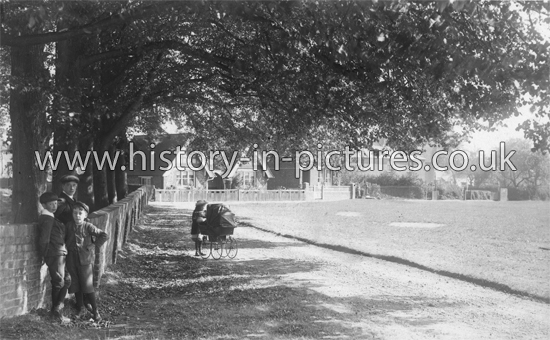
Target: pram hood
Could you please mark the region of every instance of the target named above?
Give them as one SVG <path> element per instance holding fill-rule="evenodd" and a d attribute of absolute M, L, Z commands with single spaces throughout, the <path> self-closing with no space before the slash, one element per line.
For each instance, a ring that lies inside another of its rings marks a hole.
<path fill-rule="evenodd" d="M 235 215 L 231 212 L 229 208 L 223 204 L 210 204 L 207 206 L 206 217 L 206 222 L 209 227 L 217 228 L 222 227 L 228 227 L 233 228 L 238 226 L 235 219 Z"/>

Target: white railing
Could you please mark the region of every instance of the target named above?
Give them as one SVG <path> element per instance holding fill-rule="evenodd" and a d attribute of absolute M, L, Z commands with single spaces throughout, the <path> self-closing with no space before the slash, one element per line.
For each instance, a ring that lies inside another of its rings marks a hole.
<path fill-rule="evenodd" d="M 350 199 L 352 194 L 350 186 L 323 186 L 319 188 L 318 187 L 314 188 L 315 195 L 315 199 L 328 200 L 339 200 Z"/>
<path fill-rule="evenodd" d="M 306 199 L 305 190 L 294 189 L 274 190 L 251 190 L 237 189 L 215 190 L 200 190 L 178 189 L 156 189 L 154 200 L 157 202 L 194 202 L 201 199 L 211 202 L 220 201 L 218 202 L 229 201 L 301 201 Z"/>

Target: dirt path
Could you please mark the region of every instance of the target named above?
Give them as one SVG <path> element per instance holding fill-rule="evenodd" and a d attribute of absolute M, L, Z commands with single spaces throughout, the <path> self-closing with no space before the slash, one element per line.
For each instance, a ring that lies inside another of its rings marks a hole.
<path fill-rule="evenodd" d="M 547 339 L 550 335 L 550 305 L 517 297 L 394 263 L 325 249 L 248 227 L 235 230 L 241 247 L 234 260 L 201 260 L 191 256 L 189 237 L 188 221 L 191 210 L 164 206 L 148 207 L 148 214 L 124 251 L 119 263 L 106 275 L 102 298 L 104 307 L 116 325 L 108 331 L 111 338 L 133 335 L 147 334 L 162 338 L 292 339 L 296 338 L 405 339 Z"/>
<path fill-rule="evenodd" d="M 364 319 L 356 326 L 361 326 L 377 338 L 392 339 L 424 339 L 428 338 L 445 339 L 504 339 L 535 338 L 548 339 L 550 328 L 550 306 L 487 289 L 404 266 L 354 255 L 337 252 L 295 242 L 259 231 L 246 229 L 247 237 L 254 239 L 260 239 L 282 245 L 275 251 L 264 250 L 244 251 L 239 254 L 239 259 L 244 262 L 261 259 L 272 259 L 289 260 L 302 262 L 302 269 L 305 263 L 315 266 L 315 270 L 306 270 L 300 269 L 286 273 L 277 271 L 273 273 L 282 284 L 297 287 L 303 287 L 337 299 L 341 299 L 341 303 L 326 307 L 333 308 L 344 316 L 356 307 L 347 303 L 347 298 L 357 298 L 364 310 Z"/>

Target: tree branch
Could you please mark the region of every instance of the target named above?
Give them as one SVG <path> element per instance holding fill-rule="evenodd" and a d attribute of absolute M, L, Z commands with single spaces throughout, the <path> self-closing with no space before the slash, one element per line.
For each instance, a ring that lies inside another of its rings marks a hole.
<path fill-rule="evenodd" d="M 107 148 L 113 140 L 119 133 L 125 129 L 130 121 L 141 106 L 147 90 L 152 82 L 157 69 L 156 65 L 154 65 L 149 72 L 147 79 L 145 83 L 141 88 L 136 95 L 137 99 L 132 102 L 127 108 L 124 112 L 111 126 L 112 126 L 104 135 L 102 142 L 102 147 Z M 157 55 L 156 62 L 160 62 L 164 55 L 164 52 L 161 52 Z"/>
<path fill-rule="evenodd" d="M 96 30 L 102 30 L 109 27 L 124 23 L 130 22 L 144 15 L 147 15 L 148 9 L 152 8 L 152 4 L 148 6 L 140 7 L 136 14 L 116 14 L 102 20 L 61 32 L 53 32 L 38 34 L 15 36 L 7 34 L 3 28 L 0 32 L 0 46 L 27 46 L 51 43 L 79 37 L 83 35 L 90 34 Z"/>
<path fill-rule="evenodd" d="M 80 60 L 80 64 L 78 64 L 82 67 L 86 67 L 92 64 L 106 60 L 111 59 L 117 58 L 130 55 L 131 51 L 127 49 L 122 51 L 122 49 L 120 50 L 115 50 L 87 56 L 83 56 Z"/>
<path fill-rule="evenodd" d="M 227 29 L 219 22 L 211 19 L 207 21 L 215 25 L 234 39 L 238 41 L 244 45 L 246 45 L 246 42 L 232 33 Z"/>

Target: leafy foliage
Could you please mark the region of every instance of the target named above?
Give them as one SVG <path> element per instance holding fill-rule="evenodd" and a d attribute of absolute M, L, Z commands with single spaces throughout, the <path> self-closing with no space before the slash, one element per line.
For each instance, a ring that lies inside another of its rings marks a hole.
<path fill-rule="evenodd" d="M 344 172 L 342 176 L 342 185 L 348 185 L 354 183 L 361 185 L 366 185 L 367 183 L 376 184 L 382 186 L 422 186 L 424 185 L 423 181 L 414 175 L 410 173 L 404 176 L 401 176 L 395 173 L 390 172 L 386 173 L 382 173 L 378 175 L 370 175 L 367 173 L 356 172 Z"/>
<path fill-rule="evenodd" d="M 50 30 L 50 41 L 63 38 L 62 33 L 90 41 L 81 66 L 102 76 L 84 89 L 82 101 L 93 106 L 94 120 L 105 120 L 102 126 L 133 125 L 155 129 L 170 116 L 190 125 L 197 134 L 211 141 L 217 137 L 235 147 L 252 140 L 272 147 L 297 148 L 320 142 L 363 146 L 386 137 L 393 146 L 404 148 L 429 141 L 453 145 L 458 137 L 449 133 L 454 125 L 464 123 L 470 128 L 479 128 L 477 121 L 481 118 L 493 123 L 516 113 L 517 105 L 529 100 L 539 116 L 547 115 L 547 63 L 548 45 L 534 27 L 547 18 L 547 8 L 543 5 L 484 2 L 428 2 L 341 2 L 214 2 L 202 3 L 146 2 L 91 2 L 81 3 L 39 2 L 26 7 L 9 4 L 2 35 L 9 37 L 4 44 L 25 43 L 26 36 L 16 37 L 17 28 L 26 24 L 33 31 Z M 56 32 L 54 23 L 71 20 L 66 32 Z M 536 146 L 544 149 L 544 140 L 539 139 Z M 133 118 L 122 118 L 131 110 Z"/>
<path fill-rule="evenodd" d="M 511 159 L 517 170 L 513 171 L 508 168 L 497 173 L 497 179 L 502 187 L 507 187 L 514 190 L 523 189 L 526 191 L 524 199 L 539 199 L 546 200 L 550 198 L 550 155 L 544 154 L 540 151 L 533 152 L 530 147 L 527 141 L 519 139 L 509 140 L 506 145 L 507 149 L 515 150 L 516 152 Z"/>
<path fill-rule="evenodd" d="M 91 1 L 81 2 L 44 1 L 24 2 L 13 1 L 0 3 L 2 17 L 0 45 L 6 49 L 34 46 L 43 47 L 42 59 L 45 72 L 38 72 L 34 80 L 10 78 L 11 95 L 32 88 L 46 99 L 36 103 L 38 115 L 27 117 L 29 126 L 41 125 L 47 115 L 45 132 L 54 131 L 56 144 L 91 139 L 97 152 L 105 151 L 131 128 L 158 133 L 166 120 L 173 119 L 198 136 L 193 145 L 202 149 L 242 149 L 256 142 L 261 149 L 276 149 L 280 152 L 309 148 L 321 143 L 328 148 L 367 147 L 382 138 L 387 139 L 389 146 L 406 151 L 427 143 L 453 147 L 472 130 L 481 128 L 483 120 L 493 124 L 518 113 L 516 107 L 529 103 L 538 117 L 549 116 L 548 76 L 549 42 L 537 29 L 548 22 L 548 5 L 540 3 L 439 1 L 429 2 L 398 1 L 246 2 Z M 523 127 L 538 149 L 548 150 L 549 125 L 525 123 Z M 107 197 L 101 193 L 100 177 L 94 176 L 95 195 Z M 11 62 L 4 52 L 1 61 L 6 68 Z M 463 132 L 455 133 L 454 126 L 464 126 Z"/>

